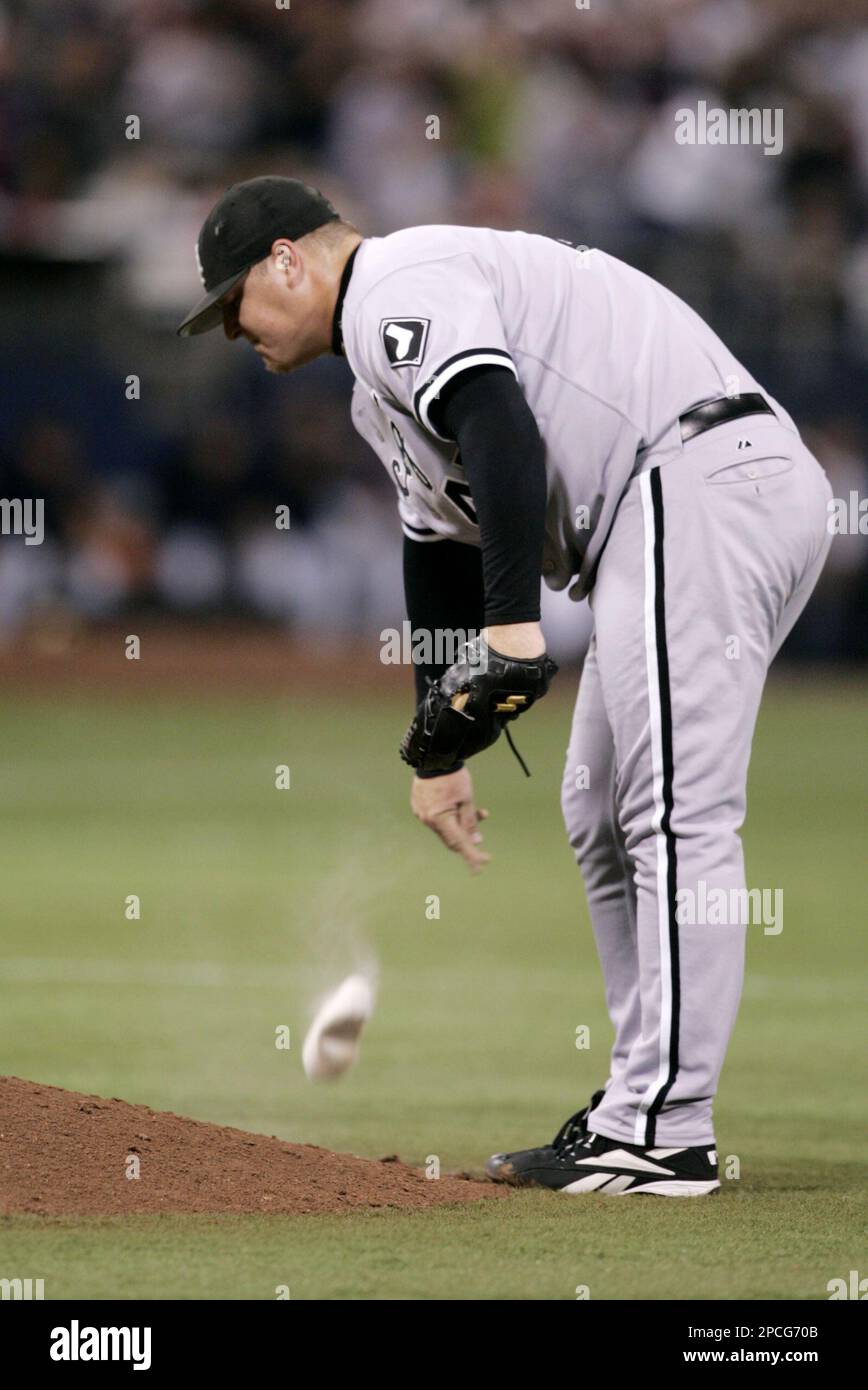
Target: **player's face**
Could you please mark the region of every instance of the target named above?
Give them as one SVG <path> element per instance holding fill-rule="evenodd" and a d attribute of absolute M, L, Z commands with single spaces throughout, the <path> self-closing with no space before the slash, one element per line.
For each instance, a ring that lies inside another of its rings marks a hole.
<path fill-rule="evenodd" d="M 252 268 L 223 304 L 224 330 L 230 341 L 243 337 L 252 345 L 268 371 L 279 373 L 288 372 L 315 358 L 323 349 L 315 342 L 314 325 L 317 320 L 314 279 L 309 275 L 296 252 L 288 258 L 274 255 Z"/>

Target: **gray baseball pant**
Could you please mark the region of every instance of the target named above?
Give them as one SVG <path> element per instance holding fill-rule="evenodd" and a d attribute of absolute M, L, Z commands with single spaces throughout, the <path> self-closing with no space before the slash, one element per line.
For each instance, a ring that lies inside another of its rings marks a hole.
<path fill-rule="evenodd" d="M 804 607 L 822 568 L 830 544 L 827 504 L 832 492 L 823 471 L 793 428 L 770 415 L 728 421 L 661 455 L 648 454 L 625 492 L 600 564 L 591 601 L 596 628 L 581 678 L 564 777 L 562 803 L 568 835 L 583 876 L 615 1035 L 605 1096 L 588 1121 L 593 1132 L 645 1147 L 713 1145 L 712 1104 L 742 990 L 746 921 L 704 925 L 683 904 L 707 900 L 710 889 L 745 890 L 745 873 L 739 832 L 745 816 L 747 773 L 752 737 L 768 666 Z"/>

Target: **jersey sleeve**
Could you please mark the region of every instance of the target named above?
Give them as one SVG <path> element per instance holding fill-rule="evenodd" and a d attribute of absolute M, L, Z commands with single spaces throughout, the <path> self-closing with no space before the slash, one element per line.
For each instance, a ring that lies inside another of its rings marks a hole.
<path fill-rule="evenodd" d="M 434 408 L 442 389 L 462 372 L 477 366 L 495 365 L 507 368 L 518 378 L 506 336 L 494 289 L 472 255 L 464 254 L 402 267 L 382 278 L 362 299 L 353 326 L 355 355 L 372 387 L 383 392 L 435 437 L 447 442 Z"/>

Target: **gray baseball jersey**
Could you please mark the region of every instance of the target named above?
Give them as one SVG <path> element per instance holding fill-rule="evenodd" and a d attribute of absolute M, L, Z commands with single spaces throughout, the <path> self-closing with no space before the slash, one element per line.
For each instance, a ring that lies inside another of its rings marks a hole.
<path fill-rule="evenodd" d="M 356 378 L 352 407 L 353 422 L 394 477 L 404 533 L 419 541 L 449 538 L 478 545 L 479 534 L 471 497 L 455 444 L 439 437 L 430 409 L 442 388 L 464 370 L 482 364 L 501 364 L 517 376 L 545 443 L 548 492 L 543 574 L 549 588 L 563 589 L 577 576 L 569 594 L 580 599 L 588 590 L 619 501 L 643 450 L 676 447 L 679 416 L 698 402 L 760 388 L 706 324 L 676 296 L 655 281 L 612 256 L 531 234 L 449 226 L 423 226 L 364 241 L 358 251 L 343 311 L 344 350 Z"/>
<path fill-rule="evenodd" d="M 663 1182 L 655 1190 L 694 1195 L 718 1185 L 676 1180 L 668 1164 L 684 1148 L 714 1145 L 712 1103 L 741 992 L 748 895 L 740 839 L 750 746 L 767 667 L 810 595 L 827 553 L 828 483 L 785 411 L 734 418 L 683 440 L 678 418 L 697 403 L 762 390 L 702 320 L 661 285 L 608 255 L 517 232 L 426 226 L 361 243 L 344 305 L 344 349 L 356 376 L 353 420 L 395 478 L 404 533 L 421 542 L 446 537 L 479 544 L 472 503 L 455 445 L 440 437 L 430 411 L 438 393 L 458 373 L 478 364 L 501 363 L 519 379 L 544 441 L 548 489 L 544 575 L 550 587 L 591 594 L 596 633 L 583 671 L 565 770 L 562 802 L 567 831 L 583 874 L 615 1036 L 603 1098 L 590 1114 L 589 1128 L 617 1143 L 643 1147 L 644 1157 L 620 1151 L 612 1172 L 578 1177 L 579 1189 L 624 1190 L 633 1169 Z M 709 898 L 729 904 L 725 915 L 705 913 Z"/>

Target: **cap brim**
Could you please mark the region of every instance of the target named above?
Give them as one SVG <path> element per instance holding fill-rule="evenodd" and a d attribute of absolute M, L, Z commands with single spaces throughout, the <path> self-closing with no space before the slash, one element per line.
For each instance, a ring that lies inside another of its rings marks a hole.
<path fill-rule="evenodd" d="M 223 319 L 223 300 L 247 273 L 250 267 L 246 267 L 236 274 L 219 284 L 201 299 L 177 328 L 176 332 L 178 336 L 190 336 L 200 334 L 221 326 Z"/>

